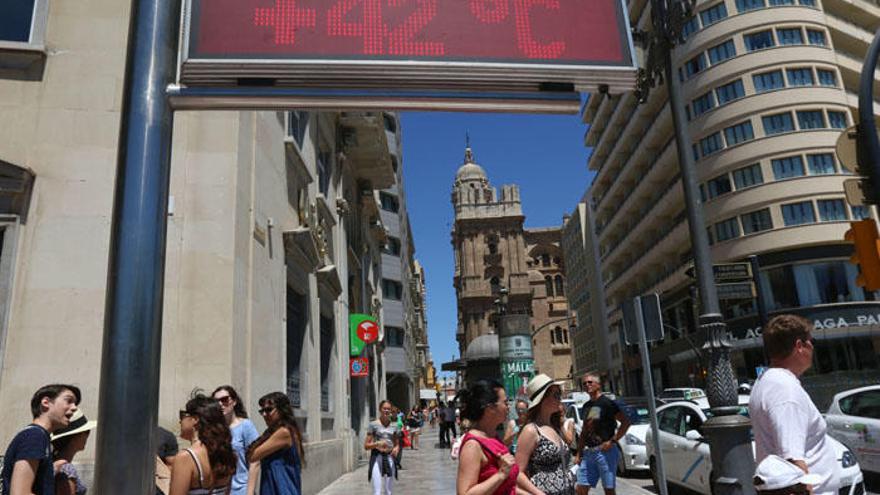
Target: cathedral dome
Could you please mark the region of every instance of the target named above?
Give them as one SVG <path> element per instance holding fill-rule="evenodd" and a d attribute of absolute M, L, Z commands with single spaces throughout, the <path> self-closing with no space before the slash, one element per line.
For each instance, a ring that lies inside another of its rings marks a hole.
<path fill-rule="evenodd" d="M 481 180 L 487 180 L 487 176 L 483 168 L 473 162 L 473 154 L 471 148 L 466 148 L 465 162 L 459 169 L 456 175 L 456 180 L 460 182 L 462 181 Z"/>
<path fill-rule="evenodd" d="M 470 342 L 465 353 L 465 357 L 467 361 L 476 361 L 490 359 L 499 359 L 499 340 L 497 334 L 485 334 L 477 337 Z"/>

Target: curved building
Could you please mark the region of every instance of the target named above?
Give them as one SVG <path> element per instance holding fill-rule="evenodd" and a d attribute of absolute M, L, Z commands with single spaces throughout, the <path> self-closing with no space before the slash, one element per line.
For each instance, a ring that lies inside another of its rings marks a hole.
<path fill-rule="evenodd" d="M 834 388 L 828 384 L 849 369 L 848 381 L 876 380 L 880 347 L 880 306 L 875 295 L 856 286 L 857 267 L 847 262 L 853 248 L 842 240 L 851 220 L 874 217 L 869 208 L 846 204 L 842 183 L 850 176 L 835 157 L 834 147 L 841 130 L 854 123 L 859 73 L 865 52 L 880 21 L 880 7 L 863 0 L 700 0 L 684 29 L 686 40 L 673 54 L 673 70 L 681 82 L 689 121 L 688 125 L 714 262 L 740 262 L 755 254 L 760 262 L 759 290 L 770 313 L 796 312 L 814 321 L 819 342 L 811 378 L 814 388 Z M 668 337 L 651 352 L 659 385 L 701 385 L 705 366 L 698 349 L 704 339 L 696 327 L 692 280 L 685 274 L 692 261 L 672 120 L 665 87 L 660 86 L 640 105 L 633 94 L 592 96 L 584 108 L 584 120 L 591 123 L 585 144 L 595 147 L 588 166 L 597 173 L 585 200 L 595 223 L 601 274 L 593 274 L 604 287 L 606 315 L 613 335 L 620 326 L 619 303 L 635 295 L 660 292 Z M 725 298 L 720 302 L 735 346 L 734 367 L 741 380 L 753 378 L 764 362 L 754 299 Z M 636 389 L 641 388 L 638 358 L 624 355 L 623 369 L 607 370 L 609 377 Z M 648 1 L 629 1 L 630 18 L 643 30 L 651 24 Z"/>

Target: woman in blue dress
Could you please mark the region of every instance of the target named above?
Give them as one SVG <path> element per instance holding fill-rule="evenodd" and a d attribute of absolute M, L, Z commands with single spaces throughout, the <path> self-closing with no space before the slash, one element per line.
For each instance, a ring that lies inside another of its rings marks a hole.
<path fill-rule="evenodd" d="M 220 403 L 226 423 L 229 427 L 232 438 L 232 447 L 236 457 L 236 471 L 232 478 L 230 495 L 246 495 L 255 493 L 255 477 L 249 477 L 250 466 L 247 460 L 247 451 L 250 446 L 259 436 L 256 428 L 248 416 L 240 397 L 231 385 L 222 385 L 214 390 L 212 397 Z"/>
<path fill-rule="evenodd" d="M 248 457 L 250 462 L 260 462 L 260 495 L 298 495 L 302 494 L 301 483 L 301 463 L 304 459 L 303 445 L 301 431 L 295 419 L 290 401 L 286 395 L 280 392 L 273 392 L 260 398 L 259 403 L 260 407 L 259 411 L 269 428 L 250 446 Z"/>

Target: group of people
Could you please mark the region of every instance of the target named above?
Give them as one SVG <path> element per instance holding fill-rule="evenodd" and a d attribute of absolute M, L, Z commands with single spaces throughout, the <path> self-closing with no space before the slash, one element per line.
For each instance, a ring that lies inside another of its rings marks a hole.
<path fill-rule="evenodd" d="M 304 458 L 302 433 L 294 416 L 292 406 L 287 396 L 278 391 L 259 398 L 259 412 L 268 426 L 261 435 L 248 416 L 242 400 L 232 386 L 219 386 L 210 396 L 195 391 L 179 413 L 180 437 L 191 442 L 190 447 L 178 452 L 174 435 L 157 428 L 160 450 L 157 454 L 157 493 L 168 495 L 253 495 L 258 485 L 261 495 L 299 495 L 301 491 L 301 468 Z M 5 453 L 3 469 L 0 475 L 0 493 L 10 494 L 59 495 L 83 495 L 88 491 L 72 463 L 74 456 L 85 448 L 90 433 L 97 425 L 97 421 L 89 421 L 78 407 L 82 397 L 78 387 L 67 384 L 45 385 L 36 391 L 31 400 L 32 423 L 20 431 L 11 441 Z"/>

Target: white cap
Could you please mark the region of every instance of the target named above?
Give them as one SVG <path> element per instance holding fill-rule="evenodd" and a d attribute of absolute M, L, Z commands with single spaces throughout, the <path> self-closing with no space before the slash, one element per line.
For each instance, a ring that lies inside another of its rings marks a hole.
<path fill-rule="evenodd" d="M 811 485 L 819 483 L 822 479 L 819 475 L 806 473 L 800 468 L 794 464 L 776 455 L 769 455 L 761 461 L 757 467 L 755 474 L 755 486 L 757 490 L 777 490 L 791 487 L 798 484 Z"/>

